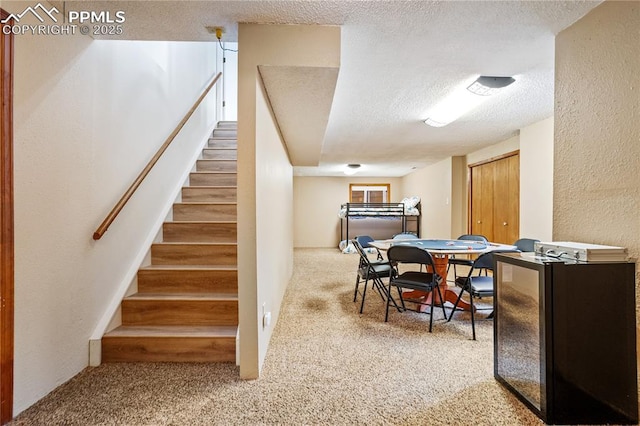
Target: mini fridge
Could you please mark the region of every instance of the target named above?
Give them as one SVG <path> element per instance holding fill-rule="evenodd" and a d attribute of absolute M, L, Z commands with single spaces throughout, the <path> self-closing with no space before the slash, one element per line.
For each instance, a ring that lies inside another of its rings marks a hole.
<path fill-rule="evenodd" d="M 587 262 L 558 257 L 549 257 L 534 253 L 504 253 L 495 255 L 494 284 L 494 377 L 544 421 L 549 424 L 638 424 L 638 399 L 636 361 L 635 266 L 633 262 Z"/>

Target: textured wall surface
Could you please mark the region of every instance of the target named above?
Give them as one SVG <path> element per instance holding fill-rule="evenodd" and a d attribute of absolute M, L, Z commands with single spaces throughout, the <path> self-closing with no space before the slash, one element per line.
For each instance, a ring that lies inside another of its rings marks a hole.
<path fill-rule="evenodd" d="M 640 18 L 640 4 L 636 2 L 622 2 L 606 1 L 556 37 L 556 45 L 554 200 L 554 240 L 577 241 L 623 246 L 628 248 L 632 257 L 637 258 L 640 254 L 640 137 Z"/>

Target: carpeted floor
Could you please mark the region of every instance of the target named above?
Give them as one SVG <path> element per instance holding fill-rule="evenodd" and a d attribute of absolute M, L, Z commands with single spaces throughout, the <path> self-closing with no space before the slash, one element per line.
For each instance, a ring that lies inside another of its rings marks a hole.
<path fill-rule="evenodd" d="M 239 380 L 237 366 L 228 364 L 108 364 L 95 368 L 88 368 L 18 416 L 10 425 L 366 425 L 542 425 L 541 421 L 493 379 L 492 321 L 482 319 L 477 323 L 478 341 L 472 341 L 468 313 L 458 313 L 450 323 L 443 322 L 441 310 L 435 317 L 433 333 L 428 333 L 428 315 L 391 311 L 389 323 L 384 323 L 384 306 L 379 296 L 373 292 L 368 295 L 363 316 L 358 314 L 359 305 L 352 302 L 357 256 L 342 254 L 333 249 L 297 249 L 295 253 L 295 269 L 268 352 L 261 378 L 254 381 Z"/>

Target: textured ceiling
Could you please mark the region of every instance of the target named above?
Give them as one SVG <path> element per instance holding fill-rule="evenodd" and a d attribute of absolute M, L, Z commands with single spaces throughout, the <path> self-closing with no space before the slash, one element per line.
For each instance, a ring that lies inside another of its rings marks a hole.
<path fill-rule="evenodd" d="M 328 122 L 338 75 L 338 69 L 325 67 L 260 66 L 259 70 L 273 111 L 286 144 L 292 164 L 296 166 L 314 167 L 319 165 L 321 161 L 323 141 Z"/>
<path fill-rule="evenodd" d="M 553 115 L 554 55 L 554 38 L 556 34 L 579 19 L 601 1 L 162 1 L 103 2 L 66 2 L 67 9 L 82 7 L 86 10 L 126 11 L 125 38 L 144 40 L 213 40 L 206 27 L 225 27 L 224 41 L 236 41 L 238 22 L 260 23 L 342 25 L 341 63 L 325 131 L 315 125 L 311 139 L 324 132 L 319 167 L 294 167 L 297 175 L 339 175 L 345 163 L 363 163 L 362 176 L 402 176 L 411 170 L 454 155 L 463 155 L 516 134 L 519 129 Z M 474 80 L 479 75 L 513 76 L 517 82 L 448 126 L 433 129 L 423 123 L 430 109 L 453 90 Z M 276 116 L 291 152 L 309 146 L 317 150 L 317 145 L 303 139 L 293 121 L 285 122 L 285 117 L 298 117 L 287 100 L 281 99 Z M 283 90 L 278 74 L 293 70 L 273 70 L 270 98 Z M 304 73 L 297 71 L 296 86 L 304 79 Z"/>

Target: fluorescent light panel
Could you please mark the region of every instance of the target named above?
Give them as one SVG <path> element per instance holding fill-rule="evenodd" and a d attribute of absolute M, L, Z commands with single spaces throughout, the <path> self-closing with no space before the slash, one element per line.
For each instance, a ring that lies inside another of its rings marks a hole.
<path fill-rule="evenodd" d="M 503 88 L 511 84 L 516 80 L 511 77 L 496 77 L 481 76 L 466 89 L 477 95 L 484 96 L 489 96 L 495 94 Z"/>
<path fill-rule="evenodd" d="M 512 77 L 491 77 L 481 76 L 470 85 L 466 87 L 462 86 L 453 92 L 434 107 L 428 117 L 424 122 L 433 127 L 443 127 L 456 120 L 479 105 L 485 100 L 487 96 L 494 94 L 502 88 L 507 86 L 515 81 Z"/>

